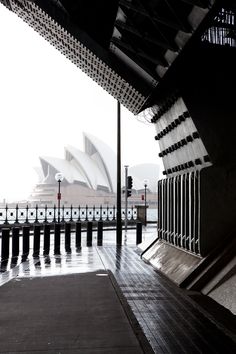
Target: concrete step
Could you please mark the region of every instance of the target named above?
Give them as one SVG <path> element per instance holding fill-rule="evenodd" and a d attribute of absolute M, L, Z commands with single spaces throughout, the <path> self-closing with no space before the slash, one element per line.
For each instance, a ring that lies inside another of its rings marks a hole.
<path fill-rule="evenodd" d="M 190 275 L 184 279 L 184 280 L 180 285 L 180 287 L 183 287 L 189 290 L 193 290 L 200 291 L 224 268 L 232 259 L 235 255 L 236 245 L 236 240 L 232 237 L 226 240 L 229 242 L 220 245 L 214 250 L 206 257 L 202 260 Z"/>

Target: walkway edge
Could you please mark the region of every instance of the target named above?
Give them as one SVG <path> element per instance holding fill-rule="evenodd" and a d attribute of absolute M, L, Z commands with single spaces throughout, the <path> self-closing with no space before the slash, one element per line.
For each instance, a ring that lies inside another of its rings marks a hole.
<path fill-rule="evenodd" d="M 236 343 L 236 334 L 219 321 L 218 318 L 209 311 L 204 308 L 203 305 L 199 304 L 196 299 L 192 298 L 194 294 L 200 296 L 207 296 L 208 295 L 204 295 L 200 292 L 192 291 L 186 290 L 188 289 L 181 288 L 170 279 L 163 273 L 159 270 L 154 268 L 150 263 L 145 261 L 145 263 L 152 267 L 155 272 L 158 273 L 161 278 L 167 283 L 171 286 L 175 288 L 175 290 L 179 295 L 180 296 L 187 301 L 195 308 L 204 316 L 214 325 L 228 337 L 234 342 Z M 228 316 L 235 316 L 228 310 L 221 305 L 217 303 L 216 302 L 216 306 L 221 307 L 223 312 L 224 311 L 228 312 Z M 213 301 L 215 300 L 211 299 L 209 299 Z"/>
<path fill-rule="evenodd" d="M 131 308 L 121 290 L 120 287 L 113 274 L 108 268 L 107 271 L 111 282 L 117 295 L 120 302 L 124 310 L 126 315 L 135 334 L 144 353 L 147 354 L 154 354 L 154 352 L 142 329 Z"/>

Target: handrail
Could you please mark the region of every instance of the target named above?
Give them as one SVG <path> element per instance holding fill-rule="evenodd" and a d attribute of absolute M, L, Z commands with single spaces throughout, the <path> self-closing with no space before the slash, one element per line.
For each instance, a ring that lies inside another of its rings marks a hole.
<path fill-rule="evenodd" d="M 46 205 L 43 207 L 37 205 L 33 207 L 27 205 L 24 207 L 19 207 L 17 204 L 14 208 L 7 205 L 3 208 L 0 208 L 0 226 L 4 226 L 14 224 L 35 224 L 52 223 L 58 220 L 58 215 L 61 222 L 65 222 L 69 221 L 73 222 L 80 221 L 116 221 L 116 206 L 93 206 L 89 207 L 88 205 L 84 206 L 62 206 L 59 210 L 55 205 L 50 207 Z M 137 219 L 137 209 L 133 207 L 128 208 L 128 219 L 129 221 Z M 125 215 L 122 208 L 122 219 L 124 219 Z"/>

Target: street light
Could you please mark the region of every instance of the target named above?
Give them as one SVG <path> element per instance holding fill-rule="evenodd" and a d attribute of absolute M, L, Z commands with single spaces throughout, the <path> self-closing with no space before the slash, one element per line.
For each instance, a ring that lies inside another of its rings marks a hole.
<path fill-rule="evenodd" d="M 63 180 L 64 178 L 63 174 L 59 172 L 60 173 L 56 173 L 55 178 L 58 183 L 58 191 L 57 195 L 58 205 L 58 224 L 60 221 L 60 205 L 61 195 L 60 188 L 60 184 Z"/>
<path fill-rule="evenodd" d="M 121 110 L 120 103 L 121 102 L 117 101 L 117 203 L 116 224 L 116 242 L 117 246 L 121 246 L 122 244 L 122 227 L 121 206 Z"/>
<path fill-rule="evenodd" d="M 145 195 L 144 193 L 145 208 L 145 223 L 144 223 L 146 227 L 147 221 L 147 200 L 146 196 L 147 188 L 148 180 L 146 179 L 142 182 L 144 182 L 144 186 L 145 190 L 144 191 Z"/>
<path fill-rule="evenodd" d="M 128 192 L 127 188 L 128 188 L 127 184 L 128 176 L 128 167 L 130 166 L 126 165 L 124 166 L 125 168 L 125 233 L 127 233 L 127 218 L 128 202 Z"/>

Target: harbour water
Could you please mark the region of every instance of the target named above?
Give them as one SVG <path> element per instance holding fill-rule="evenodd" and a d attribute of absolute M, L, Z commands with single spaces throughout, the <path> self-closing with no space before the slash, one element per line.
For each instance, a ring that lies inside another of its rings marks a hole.
<path fill-rule="evenodd" d="M 158 216 L 157 212 L 158 212 L 156 208 L 154 209 L 149 209 L 148 207 L 147 212 L 147 221 L 150 222 L 156 222 L 157 220 L 157 214 Z"/>

